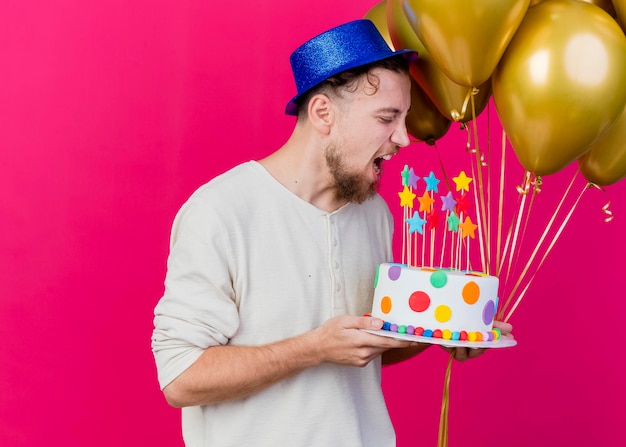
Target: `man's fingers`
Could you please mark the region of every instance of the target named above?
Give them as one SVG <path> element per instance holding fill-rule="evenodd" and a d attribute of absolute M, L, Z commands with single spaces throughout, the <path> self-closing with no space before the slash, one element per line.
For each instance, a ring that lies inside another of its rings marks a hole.
<path fill-rule="evenodd" d="M 502 335 L 504 335 L 512 337 L 512 333 L 511 335 L 512 329 L 513 329 L 511 324 L 495 320 L 493 326 L 501 330 Z"/>

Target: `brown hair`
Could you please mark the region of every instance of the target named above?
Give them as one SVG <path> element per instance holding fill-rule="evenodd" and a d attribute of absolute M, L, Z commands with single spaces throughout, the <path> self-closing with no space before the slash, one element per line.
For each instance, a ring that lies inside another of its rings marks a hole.
<path fill-rule="evenodd" d="M 315 95 L 321 93 L 333 97 L 342 97 L 342 91 L 355 92 L 359 81 L 363 76 L 367 76 L 367 81 L 377 92 L 379 80 L 378 77 L 372 74 L 372 71 L 377 68 L 381 68 L 400 73 L 409 73 L 409 62 L 402 54 L 391 57 L 341 72 L 327 79 L 299 97 L 296 103 L 298 107 L 298 116 L 303 111 L 311 98 Z"/>

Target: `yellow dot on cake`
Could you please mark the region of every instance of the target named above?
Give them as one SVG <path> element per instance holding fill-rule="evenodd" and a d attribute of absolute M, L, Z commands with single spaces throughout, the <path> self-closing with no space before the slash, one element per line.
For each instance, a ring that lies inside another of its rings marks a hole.
<path fill-rule="evenodd" d="M 435 310 L 435 319 L 439 322 L 446 322 L 450 320 L 452 313 L 452 312 L 449 306 L 445 305 L 439 305 Z"/>

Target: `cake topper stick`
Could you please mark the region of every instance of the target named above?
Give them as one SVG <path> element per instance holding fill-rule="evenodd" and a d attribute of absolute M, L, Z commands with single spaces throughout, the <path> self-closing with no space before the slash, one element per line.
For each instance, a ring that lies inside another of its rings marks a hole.
<path fill-rule="evenodd" d="M 469 271 L 473 270 L 472 269 L 470 261 L 470 244 L 471 242 L 469 237 L 466 238 L 467 243 L 466 250 L 466 266 L 465 270 Z"/>
<path fill-rule="evenodd" d="M 444 255 L 446 251 L 445 249 L 447 236 L 447 232 L 449 229 L 448 221 L 450 216 L 450 212 L 454 210 L 454 206 L 456 202 L 453 198 L 451 191 L 447 191 L 449 192 L 444 196 L 439 196 L 442 202 L 441 209 L 442 212 L 445 212 L 445 221 L 443 227 L 443 232 L 441 252 L 439 266 L 444 266 Z"/>
<path fill-rule="evenodd" d="M 409 233 L 408 226 L 405 224 L 401 227 L 403 228 L 402 237 L 402 263 L 408 263 L 406 259 L 406 251 L 407 241 L 409 237 Z M 408 219 L 408 217 L 407 206 L 403 207 L 403 223 L 405 223 Z"/>
<path fill-rule="evenodd" d="M 416 195 L 412 192 L 412 188 L 413 187 L 409 188 L 408 183 L 408 177 L 403 176 L 403 190 L 398 193 L 400 200 L 400 204 L 403 208 L 403 223 L 406 223 L 408 220 L 409 209 L 413 209 L 413 202 Z M 407 242 L 405 238 L 405 232 L 403 232 L 403 252 L 402 257 L 404 263 L 405 260 L 405 247 Z M 405 164 L 405 171 L 408 172 L 408 168 Z"/>
<path fill-rule="evenodd" d="M 435 177 L 434 171 L 430 171 L 429 175 L 423 178 L 426 184 L 424 195 L 420 199 L 420 211 L 424 211 L 424 220 L 432 222 L 433 216 L 427 215 L 432 212 L 434 200 L 434 192 L 438 192 L 438 185 L 441 181 Z M 435 235 L 432 229 L 432 225 L 428 225 L 428 228 L 432 230 L 428 232 L 430 245 L 429 254 L 429 265 L 433 267 L 434 251 L 434 246 L 433 244 Z M 425 265 L 424 260 L 422 260 L 422 265 Z"/>

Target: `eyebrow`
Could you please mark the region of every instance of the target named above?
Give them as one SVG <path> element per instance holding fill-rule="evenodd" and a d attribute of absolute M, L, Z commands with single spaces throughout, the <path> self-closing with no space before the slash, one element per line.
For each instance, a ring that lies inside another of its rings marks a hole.
<path fill-rule="evenodd" d="M 376 112 L 379 113 L 385 113 L 400 114 L 401 112 L 402 111 L 398 109 L 393 107 L 382 107 L 384 108 L 377 109 Z"/>
<path fill-rule="evenodd" d="M 374 112 L 373 116 L 384 116 L 386 115 L 393 119 L 398 119 L 398 117 L 402 116 L 403 111 L 399 109 L 394 107 L 381 107 Z"/>

